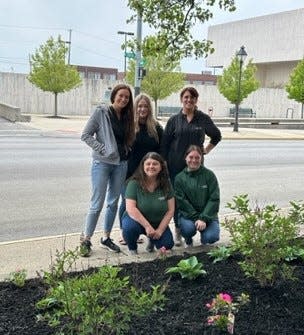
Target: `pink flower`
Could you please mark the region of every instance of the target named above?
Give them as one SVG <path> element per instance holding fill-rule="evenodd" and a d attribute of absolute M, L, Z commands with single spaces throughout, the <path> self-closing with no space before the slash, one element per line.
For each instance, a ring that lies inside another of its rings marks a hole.
<path fill-rule="evenodd" d="M 220 293 L 219 296 L 219 298 L 230 304 L 231 302 L 232 304 L 232 298 L 229 294 L 225 293 Z"/>

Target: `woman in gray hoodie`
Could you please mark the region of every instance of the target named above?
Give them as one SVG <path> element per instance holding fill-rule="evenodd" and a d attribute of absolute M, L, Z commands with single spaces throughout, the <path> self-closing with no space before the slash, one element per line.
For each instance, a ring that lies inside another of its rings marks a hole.
<path fill-rule="evenodd" d="M 104 106 L 98 106 L 89 119 L 83 131 L 81 138 L 86 144 L 92 148 L 92 155 L 93 159 L 91 172 L 92 190 L 91 204 L 86 219 L 84 231 L 81 237 L 81 254 L 86 257 L 90 256 L 92 244 L 90 240 L 95 230 L 99 216 L 106 197 L 106 205 L 103 229 L 103 236 L 100 241 L 101 246 L 115 252 L 120 252 L 120 248 L 111 240 L 110 236 L 117 210 L 121 187 L 125 180 L 127 171 L 127 162 L 132 144 L 135 136 L 134 127 L 133 96 L 130 87 L 124 84 L 119 84 L 112 90 L 110 99 L 111 103 L 110 107 Z"/>

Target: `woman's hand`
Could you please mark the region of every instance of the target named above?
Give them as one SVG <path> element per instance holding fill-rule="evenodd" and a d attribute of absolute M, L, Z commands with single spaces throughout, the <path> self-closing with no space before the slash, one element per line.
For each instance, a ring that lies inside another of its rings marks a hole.
<path fill-rule="evenodd" d="M 158 227 L 155 231 L 153 238 L 154 239 L 159 240 L 161 237 L 163 233 L 164 232 L 160 229 Z"/>
<path fill-rule="evenodd" d="M 203 231 L 206 227 L 207 226 L 205 221 L 201 220 L 197 220 L 196 222 L 195 220 L 195 225 L 197 230 L 199 231 Z"/>
<path fill-rule="evenodd" d="M 155 239 L 156 239 L 155 236 L 156 231 L 155 230 L 151 225 L 147 225 L 145 228 L 146 233 L 147 237 L 149 237 Z"/>

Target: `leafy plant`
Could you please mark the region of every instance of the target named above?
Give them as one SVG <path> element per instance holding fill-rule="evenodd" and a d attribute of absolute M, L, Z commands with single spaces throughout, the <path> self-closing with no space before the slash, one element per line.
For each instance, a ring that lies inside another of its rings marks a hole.
<path fill-rule="evenodd" d="M 292 268 L 282 261 L 290 254 L 288 248 L 297 236 L 298 216 L 294 214 L 285 216 L 280 213 L 278 208 L 274 205 L 268 205 L 262 209 L 260 208 L 250 209 L 248 195 L 246 194 L 234 197 L 232 203 L 228 203 L 227 207 L 238 212 L 240 216 L 230 220 L 226 219 L 223 225 L 227 228 L 231 236 L 231 247 L 234 251 L 238 251 L 243 255 L 245 259 L 239 263 L 246 276 L 256 278 L 261 286 L 273 285 L 276 280 L 281 277 L 288 279 L 292 279 Z"/>
<path fill-rule="evenodd" d="M 27 276 L 27 271 L 24 269 L 19 269 L 15 271 L 10 273 L 9 276 L 8 281 L 12 282 L 12 283 L 18 287 L 22 287 L 25 285 L 25 281 Z"/>
<path fill-rule="evenodd" d="M 129 285 L 129 277 L 119 278 L 118 274 L 121 269 L 117 267 L 107 265 L 100 268 L 98 272 L 78 278 L 68 278 L 63 281 L 59 281 L 57 286 L 51 287 L 45 298 L 39 301 L 35 306 L 43 312 L 38 317 L 39 320 L 48 321 L 49 325 L 53 327 L 57 326 L 61 333 L 66 333 L 87 335 L 98 334 L 121 334 L 127 331 L 132 317 L 145 315 L 154 310 L 161 309 L 165 300 L 164 293 L 166 286 L 153 286 L 151 292 L 138 291 L 135 287 Z"/>
<path fill-rule="evenodd" d="M 159 251 L 159 255 L 160 259 L 165 260 L 170 252 L 170 250 L 167 250 L 164 246 L 160 248 Z"/>
<path fill-rule="evenodd" d="M 237 297 L 234 303 L 232 298 L 229 294 L 225 293 L 218 293 L 216 297 L 212 299 L 211 303 L 207 303 L 206 306 L 212 315 L 207 318 L 208 325 L 217 327 L 224 332 L 226 329 L 229 334 L 234 334 L 235 315 L 238 311 L 241 306 L 246 304 L 250 301 L 248 295 L 244 293 Z"/>
<path fill-rule="evenodd" d="M 207 273 L 206 271 L 202 269 L 203 265 L 199 262 L 198 261 L 196 256 L 191 256 L 190 258 L 181 260 L 178 262 L 177 266 L 166 269 L 166 273 L 168 274 L 175 273 L 179 273 L 181 276 L 181 278 L 185 278 L 191 280 L 195 279 L 199 276 Z"/>
<path fill-rule="evenodd" d="M 212 259 L 213 257 L 213 263 L 216 263 L 227 259 L 232 256 L 232 252 L 231 248 L 224 246 L 219 246 L 217 247 L 212 249 L 207 253 Z"/>
<path fill-rule="evenodd" d="M 80 253 L 78 246 L 75 250 L 66 250 L 60 251 L 56 250 L 56 256 L 55 260 L 51 265 L 49 271 L 43 271 L 43 279 L 48 285 L 52 287 L 57 286 L 59 281 L 63 280 L 67 277 L 67 273 L 74 269 L 75 263 L 79 257 Z"/>
<path fill-rule="evenodd" d="M 289 262 L 299 258 L 303 260 L 304 260 L 304 248 L 302 248 L 298 246 L 290 246 L 286 248 L 286 251 L 287 255 L 285 256 L 285 260 Z"/>

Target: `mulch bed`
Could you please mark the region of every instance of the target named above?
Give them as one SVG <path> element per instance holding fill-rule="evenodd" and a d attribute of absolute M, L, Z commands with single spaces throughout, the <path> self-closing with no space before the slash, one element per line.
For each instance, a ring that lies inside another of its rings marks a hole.
<path fill-rule="evenodd" d="M 243 292 L 250 295 L 250 303 L 242 307 L 236 317 L 235 328 L 235 335 L 304 335 L 304 262 L 294 262 L 296 281 L 280 281 L 273 287 L 261 288 L 256 281 L 245 277 L 240 269 L 236 258 L 214 264 L 205 252 L 196 254 L 199 261 L 203 263 L 207 274 L 192 281 L 182 279 L 177 275 L 172 276 L 165 294 L 167 299 L 164 311 L 154 312 L 147 317 L 134 320 L 128 335 L 180 335 L 184 334 L 199 335 L 217 335 L 222 333 L 206 324 L 208 312 L 205 306 L 217 293 L 225 292 L 237 297 Z M 36 321 L 37 311 L 34 304 L 44 296 L 46 288 L 39 278 L 28 280 L 23 288 L 18 288 L 7 282 L 0 282 L 0 335 L 48 335 L 55 334 L 55 330 L 44 323 Z M 153 285 L 162 284 L 168 280 L 165 269 L 175 265 L 183 256 L 173 256 L 165 259 L 157 259 L 151 262 L 123 264 L 121 274 L 130 276 L 131 283 L 145 290 L 149 289 Z M 184 253 L 184 259 L 190 256 Z"/>

